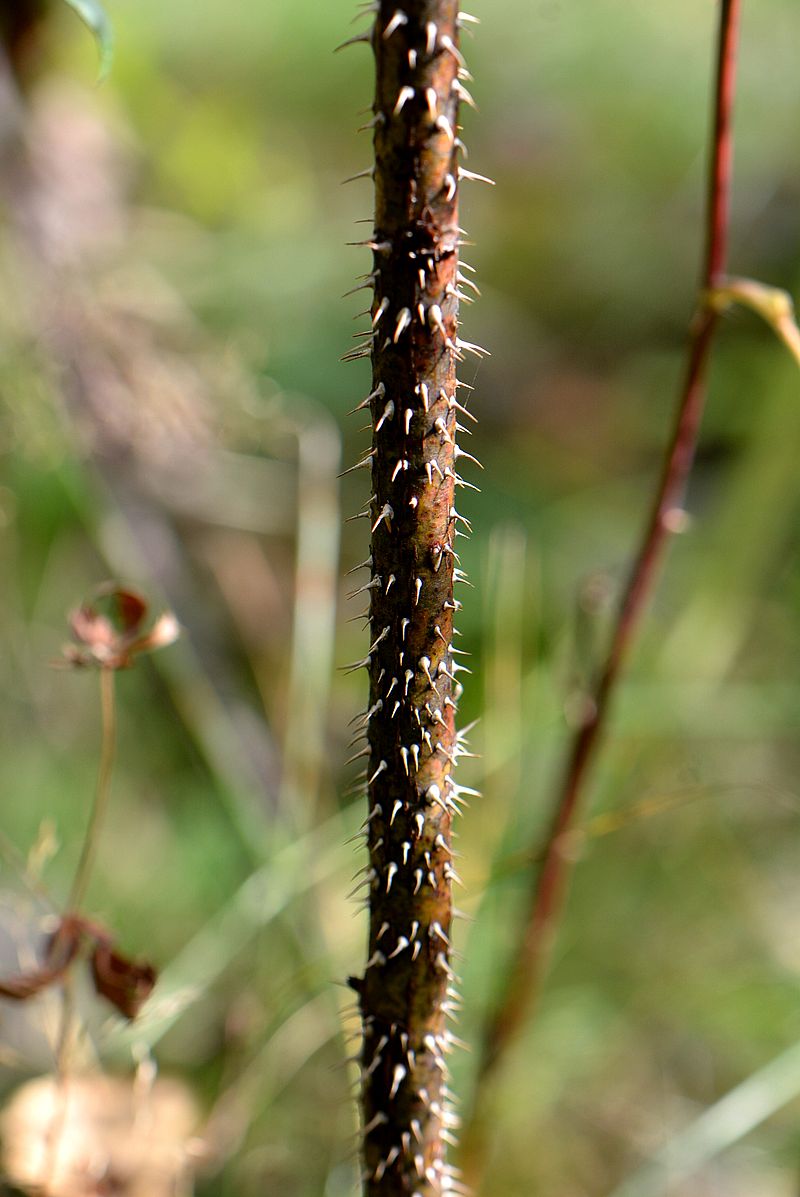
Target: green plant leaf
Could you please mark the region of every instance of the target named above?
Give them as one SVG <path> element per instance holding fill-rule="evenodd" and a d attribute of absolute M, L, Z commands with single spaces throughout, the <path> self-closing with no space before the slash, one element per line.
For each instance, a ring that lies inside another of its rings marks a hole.
<path fill-rule="evenodd" d="M 98 82 L 104 80 L 109 74 L 113 58 L 113 32 L 111 24 L 106 12 L 99 0 L 66 0 L 67 4 L 74 10 L 95 37 L 97 43 L 100 59 Z"/>

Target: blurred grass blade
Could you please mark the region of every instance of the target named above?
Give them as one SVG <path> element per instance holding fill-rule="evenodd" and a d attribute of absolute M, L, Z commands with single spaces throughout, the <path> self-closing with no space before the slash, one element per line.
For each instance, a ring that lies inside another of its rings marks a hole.
<path fill-rule="evenodd" d="M 800 1043 L 797 1043 L 748 1078 L 701 1114 L 697 1119 L 675 1135 L 663 1149 L 640 1170 L 614 1190 L 610 1197 L 661 1197 L 673 1191 L 721 1153 L 735 1144 L 771 1116 L 800 1095 Z"/>
<path fill-rule="evenodd" d="M 111 71 L 114 50 L 112 25 L 103 6 L 96 0 L 66 0 L 66 2 L 81 19 L 94 36 L 97 43 L 100 61 L 98 78 L 98 82 L 103 81 Z"/>
<path fill-rule="evenodd" d="M 107 1046 L 114 1051 L 142 1042 L 152 1049 L 192 1005 L 199 1001 L 237 955 L 246 948 L 256 934 L 277 918 L 297 899 L 323 882 L 345 871 L 349 857 L 344 841 L 357 829 L 361 813 L 358 803 L 353 803 L 349 808 L 337 813 L 305 835 L 281 848 L 263 865 L 248 876 L 238 889 L 207 924 L 200 928 L 177 956 L 162 970 L 156 992 L 136 1024 L 116 1027 L 110 1035 Z"/>

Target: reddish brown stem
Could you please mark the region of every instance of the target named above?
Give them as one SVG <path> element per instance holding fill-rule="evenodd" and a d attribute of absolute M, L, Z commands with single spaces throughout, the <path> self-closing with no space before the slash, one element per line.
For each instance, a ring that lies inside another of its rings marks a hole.
<path fill-rule="evenodd" d="M 564 777 L 557 797 L 554 816 L 542 850 L 536 857 L 542 864 L 533 879 L 522 941 L 513 962 L 507 983 L 485 1034 L 479 1068 L 479 1092 L 530 1011 L 541 984 L 555 930 L 563 906 L 572 865 L 568 836 L 582 807 L 590 771 L 619 677 L 654 586 L 669 533 L 679 524 L 681 502 L 694 457 L 706 395 L 705 373 L 718 318 L 708 298 L 709 292 L 723 281 L 727 254 L 732 153 L 732 122 L 740 0 L 722 0 L 720 9 L 713 138 L 707 197 L 706 242 L 697 311 L 690 329 L 684 380 L 679 397 L 676 420 L 650 517 L 621 602 L 608 653 L 569 750 Z"/>

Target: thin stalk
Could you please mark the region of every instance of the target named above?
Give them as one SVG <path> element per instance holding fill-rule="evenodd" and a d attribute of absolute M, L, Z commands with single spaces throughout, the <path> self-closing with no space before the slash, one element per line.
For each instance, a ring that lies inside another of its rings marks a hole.
<path fill-rule="evenodd" d="M 67 910 L 71 912 L 79 911 L 85 897 L 110 796 L 110 785 L 116 745 L 116 718 L 114 670 L 109 668 L 100 668 L 100 683 L 102 732 L 101 755 L 94 798 L 78 864 L 70 893 Z"/>
<path fill-rule="evenodd" d="M 722 284 L 726 267 L 732 161 L 732 126 L 740 0 L 721 0 L 714 95 L 713 137 L 706 203 L 706 236 L 696 313 L 690 327 L 686 364 L 673 431 L 649 519 L 618 612 L 608 652 L 570 747 L 552 821 L 542 851 L 536 855 L 542 863 L 533 877 L 523 933 L 500 998 L 483 1038 L 474 1109 L 479 1109 L 484 1087 L 532 1008 L 539 991 L 564 902 L 573 862 L 569 835 L 582 808 L 591 769 L 619 678 L 654 586 L 669 534 L 680 526 L 680 507 L 695 453 L 706 394 L 706 369 L 719 315 L 713 301 L 713 291 Z M 473 1152 L 478 1151 L 476 1114 L 473 1119 Z"/>
<path fill-rule="evenodd" d="M 371 526 L 370 627 L 370 648 L 362 663 L 370 677 L 369 705 L 359 729 L 366 739 L 368 810 L 366 835 L 369 858 L 364 880 L 369 918 L 368 960 L 362 977 L 350 979 L 359 997 L 362 1019 L 363 1184 L 365 1197 L 438 1197 L 455 1183 L 444 1154 L 455 1119 L 449 1110 L 445 1056 L 452 1042 L 446 1027 L 454 976 L 450 962 L 452 857 L 451 824 L 461 794 L 450 773 L 460 750 L 454 722 L 459 689 L 452 650 L 456 551 L 455 490 L 458 478 L 456 361 L 471 347 L 459 340 L 458 112 L 462 66 L 456 0 L 407 0 L 402 9 L 381 0 L 372 32 L 361 39 L 372 45 L 376 63 L 376 97 L 373 110 L 375 222 L 369 246 L 373 252 L 371 326 L 363 346 L 346 356 L 372 358 L 372 385 L 368 400 L 373 443 L 360 464 L 371 468 L 372 494 L 366 513 Z"/>

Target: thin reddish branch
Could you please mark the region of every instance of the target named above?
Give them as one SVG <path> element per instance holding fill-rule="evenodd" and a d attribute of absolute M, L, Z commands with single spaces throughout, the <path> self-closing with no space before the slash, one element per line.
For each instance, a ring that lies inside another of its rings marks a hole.
<path fill-rule="evenodd" d="M 540 985 L 565 896 L 572 865 L 568 835 L 581 808 L 598 741 L 609 716 L 610 704 L 623 666 L 651 594 L 668 537 L 678 524 L 679 509 L 694 457 L 706 395 L 705 374 L 718 317 L 707 296 L 723 280 L 727 253 L 732 155 L 732 121 L 740 0 L 722 0 L 720 9 L 712 149 L 707 198 L 707 234 L 697 311 L 690 329 L 685 375 L 679 398 L 676 420 L 650 517 L 621 602 L 608 654 L 572 743 L 553 818 L 542 852 L 536 856 L 542 862 L 532 884 L 523 939 L 516 954 L 507 983 L 485 1034 L 479 1068 L 478 1093 L 529 1012 Z"/>
<path fill-rule="evenodd" d="M 709 166 L 705 268 L 703 281 L 706 289 L 716 286 L 724 275 L 726 266 L 733 154 L 733 113 L 736 83 L 736 64 L 739 32 L 741 0 L 721 0 L 714 99 L 713 149 Z"/>

